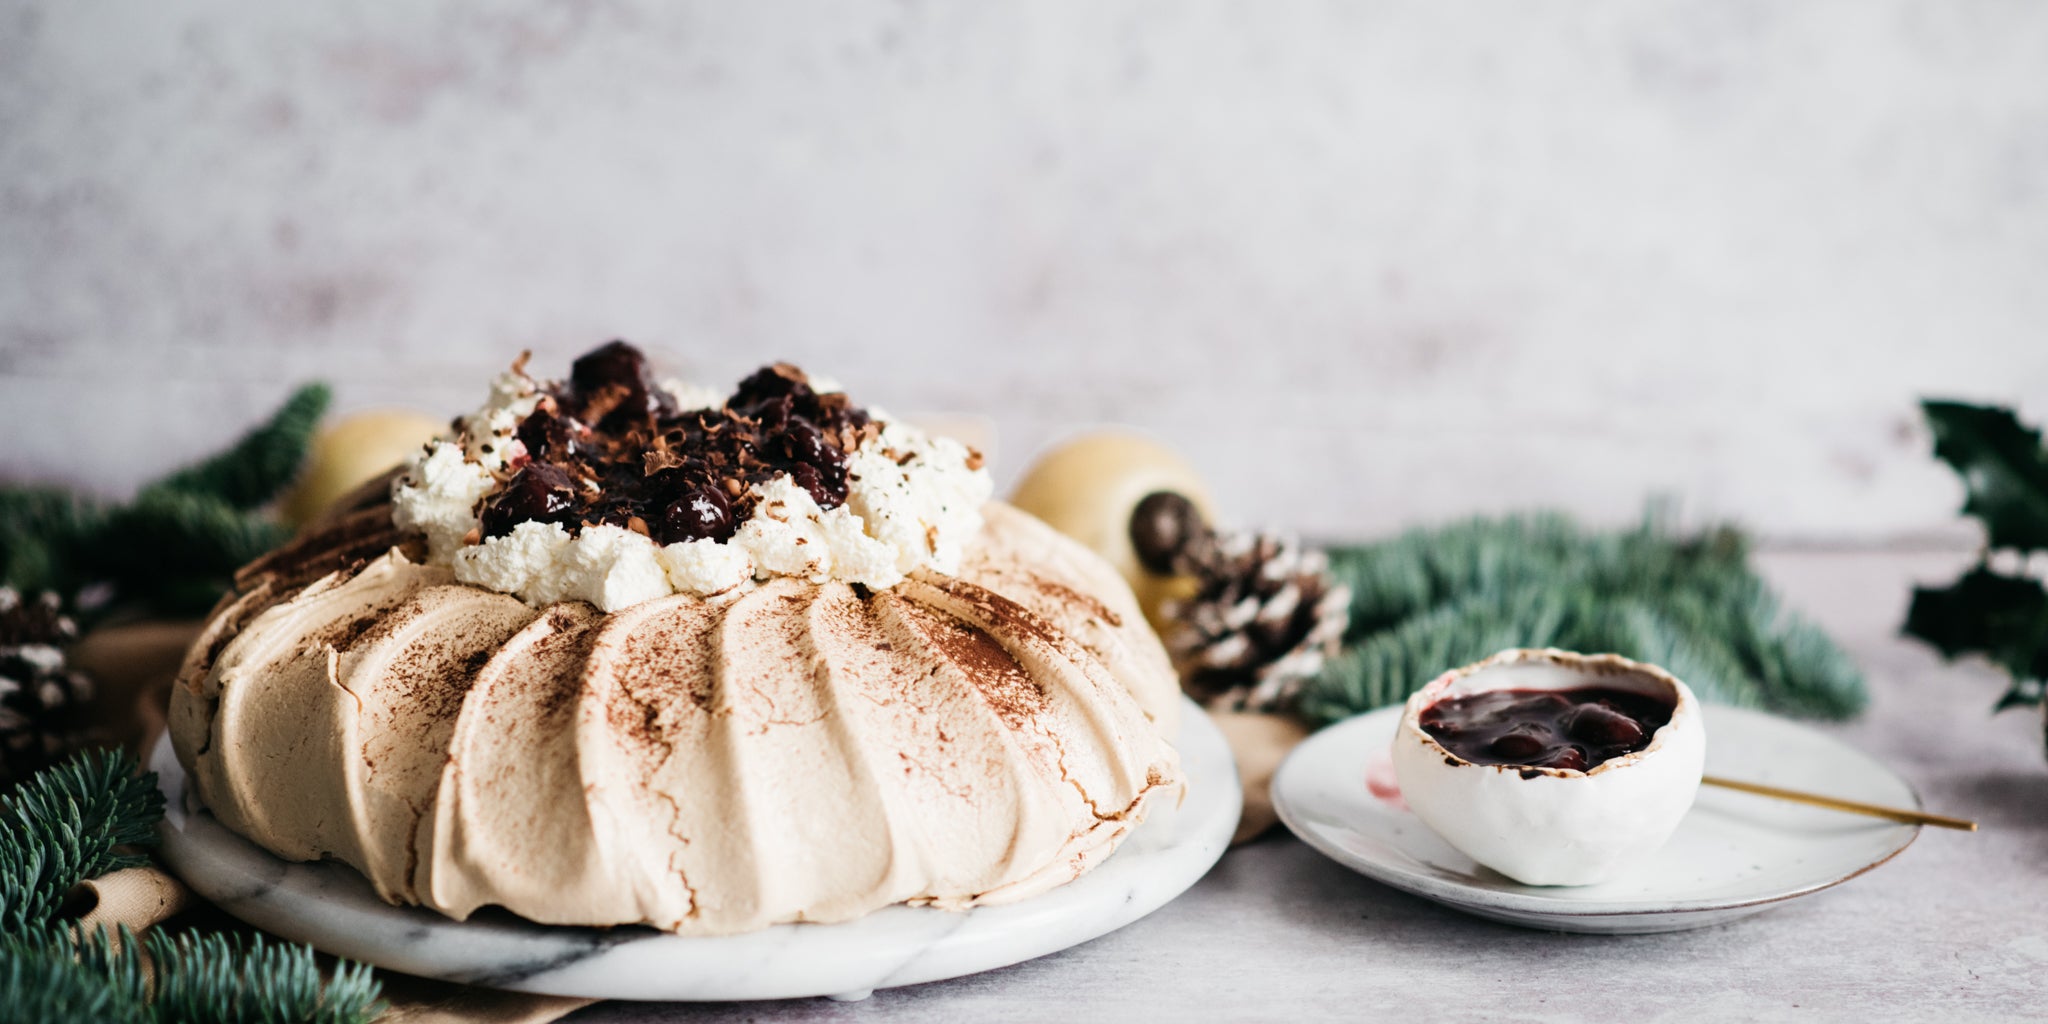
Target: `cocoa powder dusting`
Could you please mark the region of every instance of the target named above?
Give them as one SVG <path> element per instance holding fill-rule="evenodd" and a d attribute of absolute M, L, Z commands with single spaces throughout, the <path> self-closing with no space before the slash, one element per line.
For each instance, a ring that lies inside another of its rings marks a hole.
<path fill-rule="evenodd" d="M 331 628 L 314 638 L 314 643 L 327 645 L 339 651 L 350 650 L 367 633 L 378 625 L 385 613 L 385 609 L 379 608 Z"/>
<path fill-rule="evenodd" d="M 992 636 L 979 628 L 952 620 L 946 620 L 928 636 L 941 655 L 959 667 L 977 687 L 984 699 L 1006 723 L 1015 727 L 1049 707 L 1048 696 L 1008 651 Z"/>
<path fill-rule="evenodd" d="M 1092 617 L 1102 621 L 1113 628 L 1121 627 L 1122 619 L 1094 596 L 1085 594 L 1065 585 L 1043 577 L 1033 575 L 1028 577 L 1031 585 L 1043 594 L 1060 603 L 1080 606 Z"/>

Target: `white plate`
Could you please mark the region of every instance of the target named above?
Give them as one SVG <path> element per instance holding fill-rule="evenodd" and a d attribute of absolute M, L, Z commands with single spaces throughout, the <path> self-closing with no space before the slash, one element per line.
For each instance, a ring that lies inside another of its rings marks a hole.
<path fill-rule="evenodd" d="M 1654 855 L 1611 881 L 1584 887 L 1527 887 L 1483 867 L 1445 842 L 1409 811 L 1368 791 L 1367 769 L 1391 777 L 1386 754 L 1403 709 L 1395 705 L 1338 723 L 1313 735 L 1291 754 L 1276 773 L 1272 794 L 1280 817 L 1296 835 L 1323 854 L 1375 880 L 1482 917 L 1543 929 L 1614 934 L 1676 931 L 1730 920 L 1838 884 L 1886 862 L 1914 840 L 1918 828 L 1705 786 L 1671 841 Z M 1920 801 L 1909 785 L 1882 764 L 1828 736 L 1785 719 L 1739 708 L 1705 707 L 1709 773 L 1874 803 L 1918 809 Z"/>
<path fill-rule="evenodd" d="M 783 925 L 729 937 L 683 937 L 639 927 L 591 929 L 542 926 L 499 911 L 485 911 L 461 923 L 426 910 L 384 904 L 355 870 L 339 863 L 287 863 L 229 831 L 203 810 L 187 811 L 183 775 L 167 741 L 158 743 L 151 762 L 170 808 L 163 829 L 163 859 L 197 893 L 259 929 L 342 956 L 419 976 L 547 994 L 642 1000 L 752 1000 L 826 995 L 858 999 L 874 989 L 920 983 L 984 971 L 1058 951 L 1115 930 L 1156 910 L 1192 885 L 1221 857 L 1236 826 L 1242 802 L 1234 762 L 1220 731 L 1196 706 L 1185 703 L 1178 744 L 1189 789 L 1180 807 L 1160 806 L 1102 863 L 1073 882 L 1021 903 L 955 912 L 896 905 L 845 923 Z"/>

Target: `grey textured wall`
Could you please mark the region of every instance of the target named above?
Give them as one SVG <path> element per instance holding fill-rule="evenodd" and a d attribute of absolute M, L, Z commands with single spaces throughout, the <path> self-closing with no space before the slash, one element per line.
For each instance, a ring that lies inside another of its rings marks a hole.
<path fill-rule="evenodd" d="M 1324 3 L 1042 4 L 384 3 L 0 2 L 0 401 L 9 423 L 0 476 L 71 480 L 114 492 L 222 441 L 302 378 L 332 379 L 348 408 L 398 403 L 454 412 L 523 346 L 556 368 L 582 346 L 620 334 L 663 352 L 672 366 L 723 382 L 771 356 L 797 359 L 891 409 L 983 410 L 1000 428 L 1005 473 L 1054 437 L 1093 421 L 1131 421 L 1174 439 L 1217 483 L 1237 516 L 1353 535 L 1453 513 L 1544 503 L 1623 520 L 1654 490 L 1788 539 L 1873 540 L 1944 529 L 1960 491 L 1925 455 L 1912 400 L 1927 391 L 2017 402 L 2048 420 L 2048 5 L 1986 2 Z"/>

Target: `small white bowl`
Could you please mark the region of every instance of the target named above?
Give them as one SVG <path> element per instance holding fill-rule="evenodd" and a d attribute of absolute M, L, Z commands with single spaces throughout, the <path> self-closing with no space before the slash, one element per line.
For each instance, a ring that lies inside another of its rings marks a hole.
<path fill-rule="evenodd" d="M 1613 655 L 1584 655 L 1552 649 L 1515 649 L 1439 676 L 1408 699 L 1390 751 L 1403 800 L 1425 823 L 1472 859 L 1526 885 L 1589 885 L 1603 881 L 1664 845 L 1690 807 L 1704 771 L 1705 739 L 1698 702 L 1685 684 L 1660 668 Z M 1567 690 L 1591 687 L 1611 688 L 1653 695 L 1674 701 L 1672 719 L 1653 733 L 1645 749 L 1603 762 L 1589 771 L 1472 763 L 1448 751 L 1419 726 L 1420 713 L 1440 701 L 1495 690 Z"/>

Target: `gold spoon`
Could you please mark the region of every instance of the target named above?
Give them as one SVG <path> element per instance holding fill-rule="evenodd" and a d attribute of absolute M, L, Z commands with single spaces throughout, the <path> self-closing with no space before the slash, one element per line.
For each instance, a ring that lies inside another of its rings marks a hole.
<path fill-rule="evenodd" d="M 1835 810 L 1872 816 L 1907 824 L 1921 824 L 1966 831 L 1976 831 L 1978 826 L 1975 821 L 1842 799 L 1709 775 L 1702 778 L 1704 784 Z"/>

